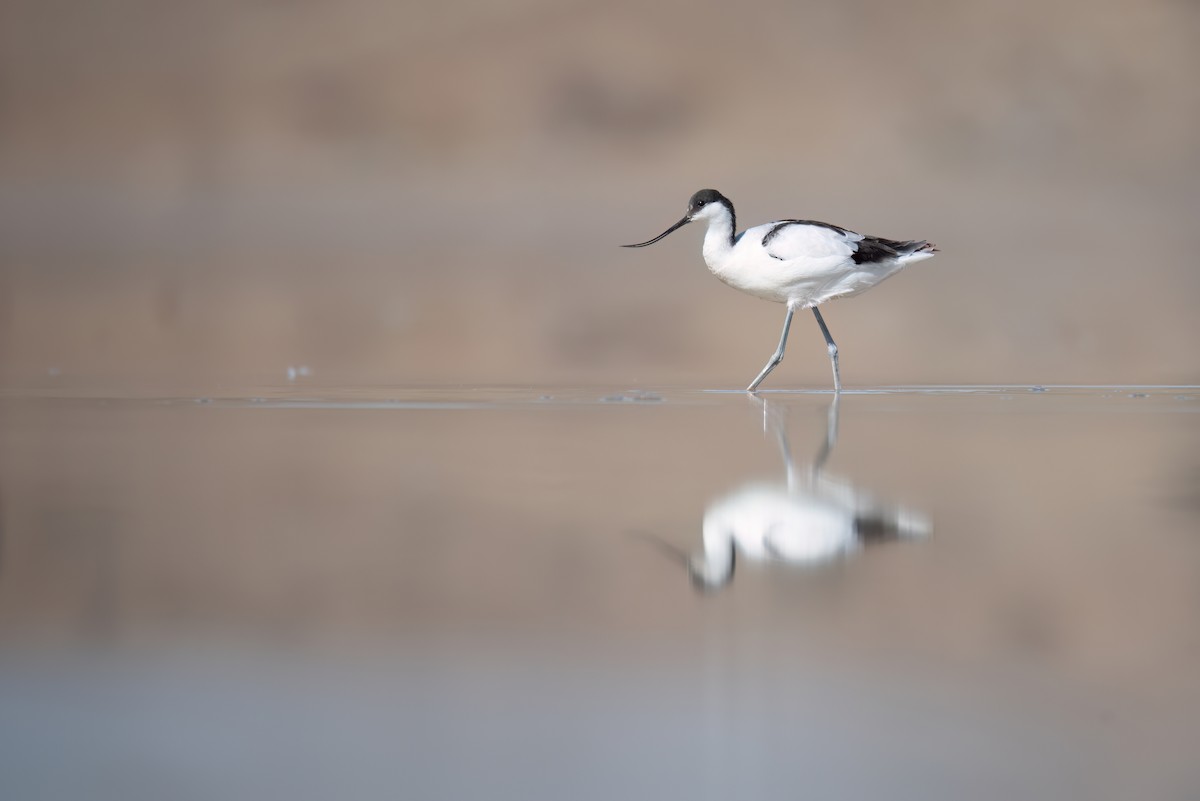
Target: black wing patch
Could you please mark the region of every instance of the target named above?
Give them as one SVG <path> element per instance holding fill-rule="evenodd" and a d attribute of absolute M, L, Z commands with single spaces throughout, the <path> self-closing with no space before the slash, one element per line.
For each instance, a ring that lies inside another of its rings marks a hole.
<path fill-rule="evenodd" d="M 879 263 L 905 255 L 911 254 L 930 247 L 926 241 L 915 240 L 911 241 L 901 241 L 869 236 L 865 236 L 857 245 L 857 249 L 852 255 L 852 260 L 857 264 L 864 264 Z"/>
<path fill-rule="evenodd" d="M 895 522 L 885 517 L 875 516 L 864 516 L 855 519 L 854 523 L 856 536 L 863 545 L 870 545 L 899 539 L 902 535 L 901 531 Z"/>
<path fill-rule="evenodd" d="M 882 262 L 895 257 L 900 254 L 896 247 L 903 243 L 876 237 L 867 236 L 858 243 L 856 251 L 852 255 L 852 259 L 855 264 L 874 263 Z"/>

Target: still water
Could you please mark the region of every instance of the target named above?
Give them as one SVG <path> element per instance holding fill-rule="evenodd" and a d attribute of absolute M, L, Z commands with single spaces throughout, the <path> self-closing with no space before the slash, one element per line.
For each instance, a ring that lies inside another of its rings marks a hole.
<path fill-rule="evenodd" d="M 928 798 L 1192 798 L 1200 794 L 1200 424 L 1200 388 L 913 388 L 831 395 L 540 388 L 344 390 L 294 387 L 205 397 L 163 398 L 10 395 L 0 400 L 0 791 L 4 799 L 641 798 L 841 797 Z"/>

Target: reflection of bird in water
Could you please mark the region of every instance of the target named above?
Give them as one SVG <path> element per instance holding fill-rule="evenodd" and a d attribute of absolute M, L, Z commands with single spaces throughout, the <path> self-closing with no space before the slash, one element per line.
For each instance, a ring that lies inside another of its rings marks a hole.
<path fill-rule="evenodd" d="M 836 395 L 828 413 L 826 437 L 805 480 L 801 480 L 790 453 L 784 424 L 770 415 L 763 401 L 764 416 L 775 430 L 787 470 L 787 485 L 753 483 L 711 502 L 704 514 L 701 549 L 688 555 L 657 539 L 657 544 L 675 558 L 685 562 L 696 588 L 708 591 L 720 589 L 730 582 L 739 556 L 751 561 L 778 561 L 793 565 L 820 565 L 855 553 L 870 544 L 904 538 L 927 537 L 932 525 L 921 513 L 902 507 L 880 503 L 852 485 L 826 475 L 823 469 L 837 440 L 838 402 Z"/>
<path fill-rule="evenodd" d="M 655 243 L 689 222 L 702 219 L 708 224 L 702 254 L 711 271 L 726 284 L 757 297 L 786 304 L 787 309 L 782 334 L 775 353 L 746 390 L 753 392 L 782 359 L 792 318 L 797 309 L 811 308 L 826 342 L 832 365 L 835 391 L 841 391 L 837 348 L 817 307 L 825 301 L 862 293 L 910 264 L 932 257 L 937 250 L 924 240 L 899 241 L 859 234 L 834 225 L 808 220 L 780 220 L 737 232 L 734 208 L 729 199 L 713 189 L 697 191 L 689 201 L 687 215 L 663 233 L 649 241 L 624 247 L 642 247 Z"/>

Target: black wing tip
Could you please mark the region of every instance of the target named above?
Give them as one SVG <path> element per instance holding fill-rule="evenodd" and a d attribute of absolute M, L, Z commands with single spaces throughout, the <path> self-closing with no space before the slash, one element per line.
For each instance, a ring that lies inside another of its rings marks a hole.
<path fill-rule="evenodd" d="M 895 241 L 885 240 L 878 240 L 894 249 L 898 255 L 910 255 L 918 253 L 935 253 L 939 250 L 934 244 L 924 240 Z"/>
<path fill-rule="evenodd" d="M 935 245 L 924 240 L 911 240 L 907 241 L 891 240 L 879 237 L 865 236 L 858 244 L 856 249 L 851 258 L 857 264 L 866 264 L 883 263 L 890 260 L 922 253 L 932 255 L 939 252 Z"/>

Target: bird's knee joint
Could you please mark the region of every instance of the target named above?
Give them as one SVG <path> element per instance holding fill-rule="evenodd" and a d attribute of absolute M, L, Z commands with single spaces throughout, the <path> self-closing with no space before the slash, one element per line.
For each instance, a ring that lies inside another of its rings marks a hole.
<path fill-rule="evenodd" d="M 836 344 L 831 342 L 827 347 L 828 352 L 831 358 L 836 358 L 838 354 L 838 349 Z"/>

